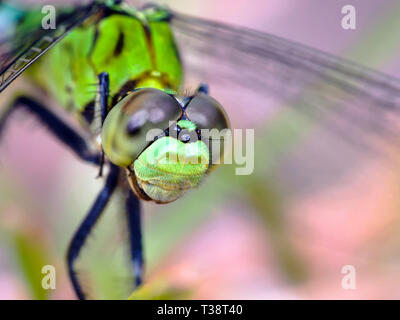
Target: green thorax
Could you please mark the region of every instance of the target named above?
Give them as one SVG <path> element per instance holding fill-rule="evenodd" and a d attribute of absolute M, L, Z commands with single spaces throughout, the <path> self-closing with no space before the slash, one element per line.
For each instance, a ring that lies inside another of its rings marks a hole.
<path fill-rule="evenodd" d="M 125 12 L 113 12 L 105 16 L 89 18 L 83 25 L 75 29 L 53 48 L 32 68 L 31 73 L 35 81 L 51 93 L 65 109 L 82 112 L 86 106 L 95 100 L 97 79 L 97 75 L 102 72 L 108 72 L 110 80 L 110 97 L 114 97 L 122 90 L 132 90 L 136 87 L 154 87 L 160 89 L 177 91 L 180 85 L 182 76 L 182 69 L 174 39 L 168 21 L 165 17 L 167 12 L 163 15 L 162 9 L 146 12 L 129 9 L 129 15 Z"/>

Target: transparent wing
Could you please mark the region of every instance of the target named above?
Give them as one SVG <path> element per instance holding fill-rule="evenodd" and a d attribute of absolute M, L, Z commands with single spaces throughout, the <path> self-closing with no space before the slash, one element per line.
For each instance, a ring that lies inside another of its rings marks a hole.
<path fill-rule="evenodd" d="M 101 5 L 93 4 L 85 6 L 80 6 L 73 9 L 64 8 L 57 10 L 56 25 L 56 29 L 44 29 L 42 26 L 42 19 L 44 16 L 39 9 L 28 11 L 19 18 L 16 24 L 10 24 L 8 30 L 4 30 L 3 34 L 7 35 L 0 38 L 0 93 L 14 80 L 20 75 L 33 63 L 59 41 L 63 38 L 74 28 L 78 26 L 89 17 L 95 14 L 99 9 Z M 6 17 L 9 12 L 5 12 Z M 14 10 L 23 10 L 17 8 Z"/>
<path fill-rule="evenodd" d="M 206 81 L 211 78 L 214 83 L 216 78 L 228 87 L 230 91 L 241 90 L 242 95 L 249 93 L 258 100 L 258 108 L 265 107 L 264 99 L 272 97 L 290 102 L 301 112 L 313 117 L 335 116 L 344 128 L 354 130 L 361 129 L 363 134 L 379 135 L 382 137 L 397 136 L 393 126 L 389 125 L 388 120 L 398 116 L 400 105 L 400 80 L 360 65 L 269 34 L 209 21 L 175 13 L 172 22 L 182 52 L 187 74 L 194 73 Z"/>
<path fill-rule="evenodd" d="M 358 64 L 269 34 L 206 20 L 173 12 L 172 25 L 182 56 L 187 84 L 192 89 L 200 82 L 209 82 L 212 95 L 223 104 L 231 118 L 234 128 L 256 128 L 255 168 L 266 168 L 271 157 L 276 157 L 273 175 L 281 173 L 277 180 L 286 180 L 299 189 L 303 190 L 315 183 L 318 188 L 326 177 L 337 177 L 339 172 L 350 170 L 366 155 L 381 156 L 383 152 L 397 157 L 399 153 L 400 80 Z M 289 144 L 288 132 L 292 132 Z M 271 174 L 271 167 L 265 170 Z"/>

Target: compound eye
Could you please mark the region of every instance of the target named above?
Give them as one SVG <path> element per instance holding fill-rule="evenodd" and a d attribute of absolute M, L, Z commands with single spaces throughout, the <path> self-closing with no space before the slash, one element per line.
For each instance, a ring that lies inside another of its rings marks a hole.
<path fill-rule="evenodd" d="M 102 131 L 102 140 L 103 150 L 111 161 L 115 164 L 124 167 L 130 165 L 151 142 L 157 137 L 163 134 L 163 131 L 168 128 L 170 123 L 178 120 L 182 115 L 182 109 L 177 100 L 163 91 L 151 88 L 144 88 L 135 91 L 118 102 L 109 112 L 105 120 Z"/>
<path fill-rule="evenodd" d="M 180 106 L 176 99 L 160 90 L 149 88 L 139 89 L 127 97 L 128 98 L 121 111 L 130 117 L 126 127 L 127 133 L 130 135 L 134 135 L 139 133 L 144 129 L 159 128 L 163 130 L 169 127 L 169 121 L 175 121 L 181 117 L 182 111 Z"/>
<path fill-rule="evenodd" d="M 229 137 L 230 131 L 224 129 L 229 129 L 230 127 L 229 121 L 225 111 L 221 105 L 213 98 L 203 93 L 197 93 L 188 104 L 185 110 L 185 114 L 188 119 L 193 122 L 200 131 L 201 140 L 208 146 L 211 156 L 211 163 L 212 165 L 220 163 L 223 157 L 226 146 L 224 145 L 231 140 L 226 138 Z"/>
<path fill-rule="evenodd" d="M 185 112 L 186 116 L 193 122 L 195 123 L 198 129 L 214 129 L 221 130 L 229 128 L 229 121 L 225 111 L 221 105 L 214 99 L 206 94 L 202 93 L 197 93 L 187 106 Z"/>

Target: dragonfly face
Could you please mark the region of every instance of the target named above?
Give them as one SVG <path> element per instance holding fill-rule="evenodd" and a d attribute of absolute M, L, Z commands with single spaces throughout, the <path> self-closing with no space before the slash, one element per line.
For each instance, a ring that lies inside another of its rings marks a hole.
<path fill-rule="evenodd" d="M 229 128 L 229 122 L 223 109 L 215 100 L 202 93 L 181 99 L 154 88 L 144 88 L 135 91 L 124 98 L 110 111 L 105 120 L 102 131 L 102 143 L 104 151 L 111 162 L 126 169 L 129 182 L 133 191 L 142 199 L 163 203 L 171 202 L 179 198 L 187 191 L 198 186 L 211 167 L 216 166 L 211 162 L 210 149 L 212 145 L 212 140 L 201 140 L 201 130 L 208 129 L 222 130 Z M 217 154 L 218 160 L 221 154 Z M 213 159 L 217 158 L 214 153 Z"/>
<path fill-rule="evenodd" d="M 240 179 L 233 179 L 233 171 L 226 169 L 222 188 L 213 185 L 197 198 L 208 205 L 199 209 L 192 203 L 181 201 L 181 210 L 171 209 L 172 214 L 157 218 L 160 229 L 174 235 L 171 243 L 177 243 L 198 220 L 213 209 L 216 199 L 227 198 L 230 204 L 240 193 L 260 215 L 262 221 L 275 230 L 284 230 L 282 208 L 287 206 L 282 202 L 293 188 L 305 191 L 318 176 L 312 166 L 318 161 L 329 174 L 329 164 L 343 163 L 343 167 L 348 167 L 346 153 L 340 148 L 334 151 L 330 141 L 337 140 L 352 149 L 356 145 L 370 147 L 369 141 L 381 141 L 390 147 L 398 135 L 396 126 L 388 125 L 388 118 L 399 121 L 400 81 L 352 62 L 265 33 L 185 15 L 152 5 L 139 8 L 118 5 L 119 1 L 98 1 L 82 6 L 57 10 L 57 29 L 43 29 L 41 24 L 42 14 L 40 10 L 17 11 L 23 19 L 17 18 L 8 38 L 0 31 L 0 93 L 23 72 L 39 87 L 43 89 L 66 110 L 77 116 L 90 135 L 83 136 L 27 93 L 17 97 L 0 117 L 0 136 L 13 110 L 22 107 L 29 112 L 81 160 L 91 164 L 109 167 L 103 187 L 71 241 L 67 256 L 67 265 L 71 282 L 78 297 L 84 299 L 86 293 L 79 280 L 75 264 L 88 236 L 114 194 L 118 192 L 120 210 L 124 215 L 130 236 L 125 239 L 131 251 L 127 266 L 132 269 L 129 275 L 137 287 L 142 283 L 143 269 L 140 198 L 160 203 L 172 202 L 200 184 L 222 156 L 221 139 L 208 138 L 204 131 L 208 129 L 220 131 L 229 128 L 229 121 L 221 105 L 201 90 L 189 97 L 170 94 L 200 81 L 207 83 L 227 101 L 235 126 L 257 130 L 256 140 L 245 144 L 257 147 L 254 169 Z M 296 155 L 291 161 L 283 157 L 294 154 L 310 132 L 320 142 L 301 162 Z M 278 109 L 273 120 L 259 117 L 270 104 Z M 120 182 L 121 168 L 126 172 L 132 191 Z M 314 160 L 325 150 L 332 154 L 330 161 Z M 106 158 L 96 148 L 99 135 Z M 256 123 L 241 122 L 248 113 Z M 1 1 L 0 10 L 6 10 L 6 17 L 13 17 Z M 277 240 L 277 248 L 282 249 L 281 237 L 271 237 Z M 182 223 L 181 213 L 193 218 Z M 292 107 L 281 111 L 280 105 Z M 213 146 L 218 139 L 220 150 Z M 164 242 L 160 250 L 166 252 Z M 95 84 L 101 90 L 93 91 Z M 267 161 L 265 154 L 271 155 Z"/>

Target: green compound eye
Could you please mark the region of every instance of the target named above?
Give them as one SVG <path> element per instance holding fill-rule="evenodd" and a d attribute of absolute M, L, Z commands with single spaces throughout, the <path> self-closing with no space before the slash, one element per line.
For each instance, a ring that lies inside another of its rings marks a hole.
<path fill-rule="evenodd" d="M 221 130 L 226 129 L 230 127 L 228 118 L 226 113 L 222 106 L 213 98 L 203 93 L 197 93 L 189 103 L 186 108 L 185 113 L 187 117 L 191 121 L 196 125 L 198 129 L 214 129 Z"/>
<path fill-rule="evenodd" d="M 214 169 L 216 165 L 222 162 L 225 148 L 225 143 L 231 141 L 231 139 L 226 139 L 226 134 L 229 134 L 228 129 L 230 129 L 230 124 L 226 113 L 222 106 L 213 98 L 203 93 L 197 93 L 185 108 L 185 115 L 189 120 L 193 122 L 200 131 L 201 139 L 207 146 L 210 151 L 210 166 L 209 171 Z"/>
<path fill-rule="evenodd" d="M 168 127 L 170 122 L 178 120 L 182 114 L 182 110 L 178 102 L 172 97 L 163 91 L 151 88 L 143 88 L 135 91 L 124 98 L 113 107 L 108 114 L 103 125 L 102 134 L 102 143 L 103 149 L 110 161 L 119 166 L 126 167 L 132 163 L 156 136 L 160 135 Z"/>

